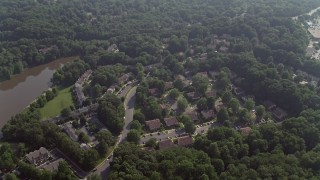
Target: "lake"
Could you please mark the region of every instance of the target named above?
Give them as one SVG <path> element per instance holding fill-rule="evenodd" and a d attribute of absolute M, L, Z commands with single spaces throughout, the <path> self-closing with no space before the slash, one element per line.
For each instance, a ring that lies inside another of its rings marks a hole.
<path fill-rule="evenodd" d="M 15 75 L 9 80 L 0 83 L 0 128 L 2 128 L 7 121 L 13 116 L 20 112 L 27 106 L 35 99 L 45 91 L 52 85 L 50 81 L 55 71 L 59 68 L 65 64 L 74 60 L 79 57 L 68 57 L 66 58 L 61 58 L 46 64 L 26 69 L 22 73 Z"/>

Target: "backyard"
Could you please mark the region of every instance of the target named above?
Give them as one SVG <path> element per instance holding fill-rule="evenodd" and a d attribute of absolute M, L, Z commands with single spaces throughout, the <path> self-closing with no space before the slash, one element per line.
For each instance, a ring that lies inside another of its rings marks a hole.
<path fill-rule="evenodd" d="M 71 86 L 63 89 L 59 88 L 58 91 L 58 95 L 52 100 L 47 103 L 44 107 L 40 109 L 41 119 L 46 119 L 54 117 L 60 114 L 62 109 L 69 107 L 72 105 L 73 105 L 72 96 L 70 89 L 71 89 Z"/>

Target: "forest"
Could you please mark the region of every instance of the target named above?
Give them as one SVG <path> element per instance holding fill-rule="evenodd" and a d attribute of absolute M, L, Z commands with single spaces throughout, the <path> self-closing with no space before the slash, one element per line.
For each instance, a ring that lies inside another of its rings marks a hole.
<path fill-rule="evenodd" d="M 90 172 L 114 142 L 111 136 L 120 134 L 123 124 L 124 108 L 120 99 L 110 95 L 103 99 L 98 99 L 117 79 L 123 73 L 132 73 L 141 83 L 137 89 L 136 105 L 143 110 L 133 118 L 142 124 L 147 119 L 162 118 L 166 115 L 154 98 L 150 96 L 149 88 L 156 88 L 163 94 L 165 82 L 172 81 L 175 89 L 169 93 L 171 97 L 177 97 L 177 92 L 185 90 L 205 94 L 209 81 L 195 74 L 204 71 L 216 71 L 220 72 L 215 85 L 223 101 L 229 103 L 234 115 L 223 109 L 217 119 L 223 124 L 220 128 L 210 129 L 206 135 L 197 135 L 193 146 L 189 148 L 176 148 L 154 151 L 141 150 L 136 144 L 124 143 L 115 150 L 109 179 L 286 179 L 315 179 L 320 176 L 320 83 L 304 85 L 300 84 L 304 78 L 297 70 L 319 77 L 320 62 L 305 57 L 305 51 L 309 41 L 309 35 L 299 21 L 295 21 L 290 18 L 303 14 L 320 5 L 318 0 L 185 0 L 72 0 L 68 1 L 52 0 L 1 0 L 0 5 L 0 81 L 6 80 L 26 68 L 49 62 L 61 57 L 79 55 L 80 59 L 59 69 L 54 75 L 52 81 L 57 86 L 70 86 L 88 69 L 93 69 L 92 84 L 85 86 L 85 92 L 90 98 L 90 102 L 99 102 L 98 116 L 111 131 L 97 135 L 101 146 L 87 151 L 82 150 L 77 142 L 72 141 L 57 125 L 40 121 L 40 115 L 36 104 L 14 117 L 2 128 L 4 141 L 21 145 L 22 151 L 13 152 L 8 145 L 0 146 L 0 169 L 12 169 L 19 164 L 23 178 L 40 179 L 76 179 L 63 162 L 57 172 L 52 173 L 35 169 L 18 161 L 27 150 L 33 150 L 43 146 L 49 148 L 59 148 L 83 169 Z M 231 84 L 231 71 L 243 79 L 239 85 L 242 89 L 256 97 L 256 105 L 266 100 L 271 100 L 288 112 L 290 117 L 280 123 L 270 123 L 254 126 L 248 135 L 244 135 L 234 129 L 233 123 L 238 120 L 248 122 L 247 111 L 234 113 L 239 103 L 236 99 L 227 98 Z M 175 76 L 187 72 L 191 73 L 193 86 L 185 88 L 182 80 L 175 80 Z M 197 108 L 212 108 L 212 99 L 202 99 L 204 103 L 198 103 Z M 146 66 L 158 64 L 150 73 L 150 77 L 146 79 Z M 183 99 L 179 103 L 179 108 L 183 109 L 187 100 Z M 120 52 L 113 52 L 109 47 L 115 44 Z M 206 57 L 204 61 L 202 55 Z"/>

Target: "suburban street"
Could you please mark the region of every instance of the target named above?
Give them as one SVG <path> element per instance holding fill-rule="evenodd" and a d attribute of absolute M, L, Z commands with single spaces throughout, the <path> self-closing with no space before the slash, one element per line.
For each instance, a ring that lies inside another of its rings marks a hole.
<path fill-rule="evenodd" d="M 136 95 L 135 97 L 137 87 L 133 87 L 128 93 L 125 100 L 125 124 L 123 130 L 121 134 L 118 142 L 121 143 L 126 139 L 127 135 L 130 130 L 130 126 L 129 125 L 132 121 L 133 120 L 134 108 L 136 97 Z"/>
<path fill-rule="evenodd" d="M 135 98 L 136 90 L 137 86 L 133 87 L 130 85 L 124 89 L 120 95 L 126 96 L 124 103 L 125 105 L 125 124 L 123 128 L 123 130 L 118 139 L 118 140 L 115 145 L 115 148 L 126 139 L 126 137 L 130 129 L 129 125 L 133 119 L 134 107 L 136 96 Z M 104 161 L 98 166 L 94 172 L 94 174 L 98 174 L 101 175 L 103 180 L 106 180 L 110 170 L 110 162 L 112 162 L 113 156 L 113 151 L 105 161 Z"/>

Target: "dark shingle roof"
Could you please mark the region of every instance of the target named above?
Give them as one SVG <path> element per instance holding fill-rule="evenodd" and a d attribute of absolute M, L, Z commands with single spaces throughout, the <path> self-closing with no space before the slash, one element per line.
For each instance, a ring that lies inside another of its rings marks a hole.
<path fill-rule="evenodd" d="M 190 136 L 186 136 L 178 138 L 178 145 L 181 146 L 185 146 L 183 147 L 189 146 L 193 144 L 193 138 Z"/>
<path fill-rule="evenodd" d="M 169 138 L 168 140 L 160 141 L 159 144 L 159 149 L 163 149 L 175 147 L 175 145 Z"/>
<path fill-rule="evenodd" d="M 173 126 L 178 124 L 178 119 L 177 121 L 176 117 L 170 117 L 168 118 L 164 118 L 164 121 L 167 127 Z"/>
<path fill-rule="evenodd" d="M 159 119 L 153 119 L 155 120 L 146 121 L 146 125 L 149 129 L 150 130 L 155 130 L 160 128 L 161 127 L 161 123 Z"/>

